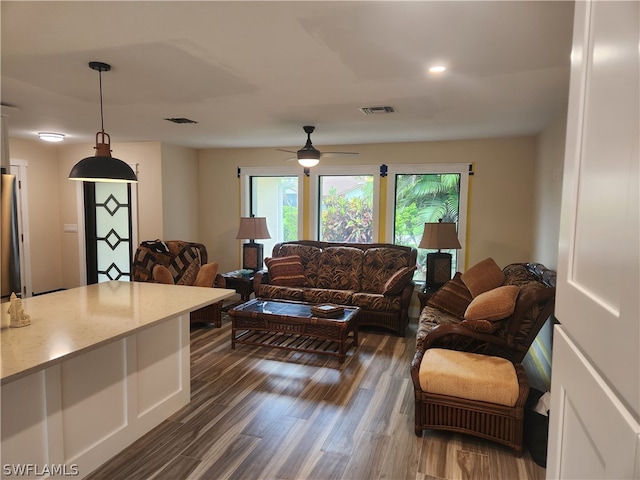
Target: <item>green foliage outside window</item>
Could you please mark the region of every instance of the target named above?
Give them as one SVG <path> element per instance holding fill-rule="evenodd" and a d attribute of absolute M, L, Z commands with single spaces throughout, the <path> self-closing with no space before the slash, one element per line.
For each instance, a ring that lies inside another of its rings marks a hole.
<path fill-rule="evenodd" d="M 323 200 L 323 206 L 321 214 L 321 240 L 328 241 L 348 242 L 355 243 L 372 241 L 372 229 L 373 213 L 371 195 L 356 197 L 346 198 L 337 194 L 336 189 L 332 188 Z"/>

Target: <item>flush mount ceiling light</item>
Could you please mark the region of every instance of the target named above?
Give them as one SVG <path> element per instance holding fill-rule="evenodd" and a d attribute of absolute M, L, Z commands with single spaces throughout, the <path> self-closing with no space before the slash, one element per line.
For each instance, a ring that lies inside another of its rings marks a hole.
<path fill-rule="evenodd" d="M 60 142 L 64 140 L 65 136 L 64 134 L 51 132 L 38 132 L 38 135 L 41 140 L 49 142 Z"/>
<path fill-rule="evenodd" d="M 432 73 L 441 73 L 447 70 L 446 66 L 442 65 L 434 65 L 429 68 L 429 72 Z"/>
<path fill-rule="evenodd" d="M 111 67 L 109 64 L 98 62 L 90 62 L 88 67 L 99 72 L 100 92 L 100 101 L 101 131 L 96 134 L 95 156 L 85 158 L 78 162 L 72 169 L 69 175 L 69 179 L 81 181 L 100 182 L 119 182 L 134 183 L 138 181 L 136 175 L 128 164 L 121 160 L 111 156 L 110 141 L 110 137 L 104 130 L 104 126 L 102 92 L 102 72 L 110 71 Z"/>

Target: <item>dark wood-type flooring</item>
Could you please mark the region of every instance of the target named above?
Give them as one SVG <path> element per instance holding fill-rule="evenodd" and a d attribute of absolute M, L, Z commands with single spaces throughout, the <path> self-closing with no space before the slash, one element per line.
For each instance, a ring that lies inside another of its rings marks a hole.
<path fill-rule="evenodd" d="M 422 439 L 414 435 L 413 391 L 409 370 L 415 344 L 415 319 L 404 338 L 380 332 L 361 330 L 359 348 L 350 350 L 343 365 L 333 357 L 240 345 L 233 351 L 230 347 L 230 321 L 223 316 L 223 328 L 196 328 L 191 331 L 191 402 L 164 422 L 86 477 L 91 480 L 274 479 L 543 479 L 546 471 L 534 463 L 527 451 L 522 458 L 513 457 L 511 449 L 472 437 L 445 432 L 425 431 Z"/>

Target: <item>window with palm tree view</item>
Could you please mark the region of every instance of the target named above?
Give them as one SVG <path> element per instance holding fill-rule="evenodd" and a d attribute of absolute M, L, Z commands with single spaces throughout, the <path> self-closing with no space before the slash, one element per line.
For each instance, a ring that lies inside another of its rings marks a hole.
<path fill-rule="evenodd" d="M 434 223 L 439 221 L 455 223 L 458 231 L 460 216 L 460 195 L 461 173 L 428 173 L 426 174 L 395 174 L 395 204 L 394 227 L 394 243 L 418 248 L 420 243 L 425 223 Z M 415 276 L 416 280 L 424 280 L 426 271 L 426 257 L 430 250 L 418 249 L 418 269 Z M 453 255 L 452 264 L 452 276 L 455 271 L 457 264 L 457 250 L 442 250 Z"/>

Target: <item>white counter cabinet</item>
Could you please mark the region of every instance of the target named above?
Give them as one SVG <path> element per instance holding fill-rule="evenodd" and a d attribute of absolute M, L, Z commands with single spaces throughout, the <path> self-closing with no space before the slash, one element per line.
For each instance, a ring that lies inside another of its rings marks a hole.
<path fill-rule="evenodd" d="M 1 453 L 3 478 L 17 477 L 20 470 L 24 473 L 20 478 L 41 478 L 48 472 L 56 473 L 51 477 L 83 477 L 190 401 L 189 312 L 234 295 L 234 290 L 113 281 L 67 290 L 23 300 L 24 311 L 31 316 L 31 326 L 10 329 L 6 303 L 2 306 L 1 352 Z"/>

